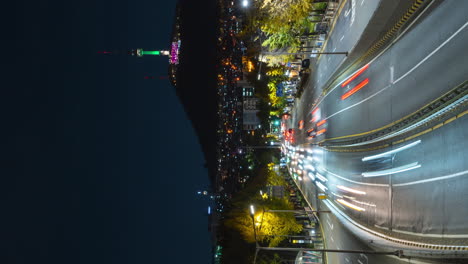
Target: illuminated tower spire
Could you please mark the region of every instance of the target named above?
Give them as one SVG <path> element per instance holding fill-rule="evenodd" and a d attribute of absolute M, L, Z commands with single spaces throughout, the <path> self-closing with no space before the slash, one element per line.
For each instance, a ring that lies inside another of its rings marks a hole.
<path fill-rule="evenodd" d="M 146 51 L 142 49 L 135 49 L 137 50 L 132 50 L 127 53 L 130 55 L 135 56 L 142 57 L 145 55 L 153 55 L 162 56 L 160 55 L 168 56 L 170 55 L 169 51 L 165 50 L 157 51 Z"/>

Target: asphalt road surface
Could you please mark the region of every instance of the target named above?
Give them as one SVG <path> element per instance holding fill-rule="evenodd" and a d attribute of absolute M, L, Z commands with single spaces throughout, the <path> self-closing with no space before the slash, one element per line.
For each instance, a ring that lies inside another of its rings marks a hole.
<path fill-rule="evenodd" d="M 360 75 L 346 85 L 334 87 L 312 110 L 312 103 L 317 99 L 314 92 L 306 91 L 294 108 L 293 117 L 286 126 L 296 129 L 295 143 L 297 156 L 291 165 L 292 173 L 301 178 L 302 189 L 310 195 L 309 199 L 316 207 L 320 202 L 315 199 L 315 188 L 328 195 L 328 200 L 353 220 L 373 230 L 399 238 L 426 243 L 449 245 L 467 245 L 468 237 L 468 191 L 468 150 L 468 124 L 466 115 L 433 131 L 391 148 L 362 152 L 350 152 L 344 153 L 327 151 L 311 145 L 323 140 L 352 135 L 380 128 L 414 112 L 467 79 L 468 68 L 465 64 L 468 59 L 468 18 L 463 10 L 468 10 L 468 1 L 445 1 L 419 21 L 384 53 L 374 58 Z M 359 248 L 366 251 L 367 245 L 358 241 L 331 215 L 322 216 L 322 225 L 328 238 L 327 246 L 352 249 Z M 363 263 L 370 258 L 370 263 L 398 263 L 395 258 L 381 256 L 342 254 L 329 255 L 330 263 Z M 321 59 L 322 76 L 312 81 L 307 89 L 320 89 L 340 61 L 336 59 Z M 340 40 L 345 24 L 337 23 L 330 48 Z M 312 128 L 324 132 L 315 139 L 307 140 L 305 131 Z M 362 158 L 387 152 L 392 150 L 396 152 L 364 162 Z M 361 84 L 363 88 L 346 98 L 342 98 L 351 90 Z M 306 127 L 300 131 L 297 127 L 298 120 L 304 120 Z M 344 82 L 351 76 L 339 76 Z M 356 12 L 359 12 L 359 0 L 357 1 Z M 358 18 L 354 23 L 361 25 Z"/>

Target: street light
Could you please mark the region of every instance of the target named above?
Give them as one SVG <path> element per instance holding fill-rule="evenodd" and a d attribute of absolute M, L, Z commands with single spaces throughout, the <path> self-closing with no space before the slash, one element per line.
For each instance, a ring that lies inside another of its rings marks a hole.
<path fill-rule="evenodd" d="M 249 3 L 248 4 L 248 0 L 243 0 L 242 5 L 243 7 L 247 7 Z"/>
<path fill-rule="evenodd" d="M 403 250 L 387 251 L 378 251 L 360 250 L 336 249 L 332 249 L 324 248 L 326 249 L 308 248 L 297 248 L 267 247 L 263 247 L 259 245 L 257 238 L 255 223 L 254 215 L 255 213 L 255 209 L 253 205 L 250 205 L 250 214 L 252 218 L 253 227 L 254 231 L 254 235 L 256 246 L 256 250 L 253 263 L 255 264 L 258 253 L 260 250 L 273 251 L 305 251 L 325 252 L 340 253 L 346 253 L 363 254 L 386 255 L 394 255 L 399 257 L 403 257 Z M 295 213 L 303 210 L 262 210 L 265 212 L 293 212 Z M 308 211 L 311 212 L 320 212 L 318 211 Z M 331 212 L 329 211 L 320 211 L 323 212 Z"/>
<path fill-rule="evenodd" d="M 254 213 L 255 215 L 255 210 L 253 205 L 250 205 L 250 213 L 252 220 L 254 233 L 254 237 L 256 246 L 256 250 L 253 262 L 253 264 L 256 264 L 256 260 L 258 252 L 259 252 L 259 244 L 257 240 L 256 228 L 255 224 Z"/>

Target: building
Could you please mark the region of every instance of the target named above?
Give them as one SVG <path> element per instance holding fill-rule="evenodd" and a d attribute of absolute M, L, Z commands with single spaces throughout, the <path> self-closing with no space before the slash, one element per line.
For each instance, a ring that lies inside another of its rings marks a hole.
<path fill-rule="evenodd" d="M 259 99 L 257 98 L 248 98 L 248 97 L 243 99 L 243 130 L 253 130 L 258 129 L 260 124 L 260 120 L 257 114 L 259 112 L 258 107 Z"/>

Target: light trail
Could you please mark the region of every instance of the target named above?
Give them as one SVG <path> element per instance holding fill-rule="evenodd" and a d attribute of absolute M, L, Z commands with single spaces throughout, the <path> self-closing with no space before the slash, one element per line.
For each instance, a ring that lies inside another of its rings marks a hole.
<path fill-rule="evenodd" d="M 419 247 L 451 247 L 455 248 L 460 247 L 464 248 L 466 245 L 445 245 L 435 244 L 421 243 L 397 238 L 385 235 L 385 234 L 377 232 L 362 225 L 358 223 L 352 219 L 331 202 L 325 199 L 324 202 L 327 206 L 333 213 L 333 214 L 339 218 L 341 222 L 345 224 L 348 228 L 352 229 L 353 228 L 357 228 L 357 230 L 366 232 L 368 234 L 376 236 L 376 239 L 382 238 L 390 242 L 404 244 L 412 243 Z M 362 238 L 362 233 L 357 235 Z M 348 220 L 346 221 L 343 220 Z"/>
<path fill-rule="evenodd" d="M 318 136 L 326 132 L 327 130 L 326 129 L 322 129 L 318 131 L 317 132 L 316 136 Z"/>
<path fill-rule="evenodd" d="M 308 175 L 308 176 L 313 182 L 315 179 L 315 178 L 314 174 L 309 172 Z"/>
<path fill-rule="evenodd" d="M 367 78 L 364 80 L 356 86 L 341 96 L 341 100 L 344 100 L 352 95 L 361 89 L 369 83 L 369 79 Z"/>
<path fill-rule="evenodd" d="M 356 200 L 354 200 L 354 202 L 360 204 L 372 207 L 376 207 L 376 205 L 374 204 L 372 204 Z"/>
<path fill-rule="evenodd" d="M 336 201 L 343 205 L 344 205 L 352 209 L 359 211 L 365 211 L 365 208 L 360 207 L 350 203 L 342 199 L 336 199 Z"/>
<path fill-rule="evenodd" d="M 314 172 L 317 170 L 311 165 L 309 164 L 308 164 L 303 167 Z"/>
<path fill-rule="evenodd" d="M 360 69 L 350 77 L 341 84 L 341 87 L 344 87 L 350 83 L 366 70 L 368 69 L 370 64 L 368 64 L 366 65 Z"/>
<path fill-rule="evenodd" d="M 325 177 L 318 173 L 317 172 L 315 176 L 320 180 L 323 182 L 326 182 L 327 180 Z"/>
<path fill-rule="evenodd" d="M 364 195 L 366 194 L 366 192 L 353 189 L 350 188 L 342 185 L 336 185 L 337 188 L 344 191 L 357 194 Z"/>
<path fill-rule="evenodd" d="M 386 184 L 380 184 L 372 183 L 360 182 L 348 179 L 344 177 L 338 175 L 334 173 L 327 170 L 323 169 L 327 174 L 332 176 L 343 180 L 346 181 L 357 184 L 362 185 L 370 186 L 381 187 L 387 187 L 390 185 Z"/>
<path fill-rule="evenodd" d="M 399 152 L 405 150 L 421 143 L 421 140 L 417 140 L 417 141 L 411 143 L 396 149 L 383 153 L 375 155 L 362 158 L 362 161 L 367 161 L 375 159 L 382 157 Z"/>
<path fill-rule="evenodd" d="M 323 185 L 323 184 L 318 181 L 315 181 L 316 185 L 323 191 L 325 192 L 328 188 Z"/>
<path fill-rule="evenodd" d="M 383 170 L 371 172 L 366 172 L 362 173 L 362 176 L 367 177 L 375 177 L 382 176 L 399 173 L 415 169 L 419 168 L 422 166 L 417 162 L 413 162 L 413 163 L 398 167 L 390 169 Z"/>
<path fill-rule="evenodd" d="M 326 119 L 324 119 L 320 121 L 316 124 L 317 126 L 318 127 L 326 123 L 327 122 Z"/>

